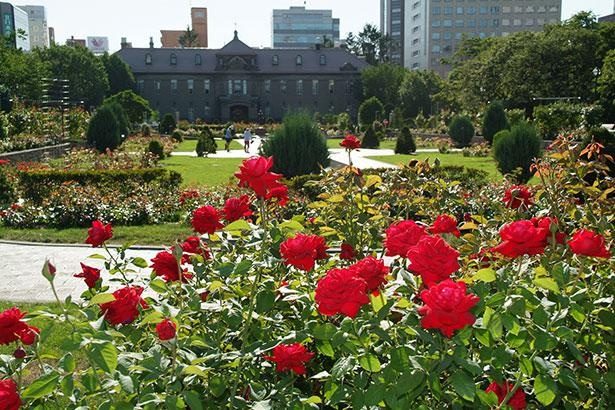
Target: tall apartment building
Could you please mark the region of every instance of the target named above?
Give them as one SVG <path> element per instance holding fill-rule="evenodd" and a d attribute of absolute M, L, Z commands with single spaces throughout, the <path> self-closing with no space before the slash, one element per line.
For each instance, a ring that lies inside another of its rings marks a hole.
<path fill-rule="evenodd" d="M 332 18 L 332 10 L 308 10 L 304 7 L 290 7 L 288 10 L 284 9 L 274 9 L 272 17 L 272 44 L 273 48 L 310 48 L 319 43 L 323 43 L 325 37 L 335 43 L 339 42 L 340 38 L 339 29 L 339 18 Z"/>
<path fill-rule="evenodd" d="M 35 6 L 28 5 L 24 6 L 17 6 L 28 15 L 29 40 L 30 50 L 38 47 L 43 48 L 49 47 L 48 29 L 45 10 L 45 6 Z"/>
<path fill-rule="evenodd" d="M 3 36 L 8 36 L 15 35 L 13 46 L 18 49 L 21 49 L 25 51 L 30 51 L 29 33 L 28 16 L 26 12 L 17 7 L 14 7 L 11 3 L 0 2 L 0 34 Z"/>
<path fill-rule="evenodd" d="M 450 70 L 450 66 L 442 64 L 442 59 L 451 57 L 464 36 L 481 38 L 505 36 L 522 31 L 541 31 L 546 24 L 555 24 L 561 22 L 561 0 L 381 0 L 381 31 L 390 35 L 397 41 L 401 50 L 395 61 L 410 69 L 432 69 L 444 77 Z"/>
<path fill-rule="evenodd" d="M 194 47 L 201 47 L 208 48 L 208 21 L 207 8 L 199 8 L 193 7 L 191 10 L 191 28 L 197 35 L 197 39 Z M 185 30 L 161 30 L 161 39 L 162 47 L 181 47 L 179 40 L 181 36 L 185 33 Z"/>

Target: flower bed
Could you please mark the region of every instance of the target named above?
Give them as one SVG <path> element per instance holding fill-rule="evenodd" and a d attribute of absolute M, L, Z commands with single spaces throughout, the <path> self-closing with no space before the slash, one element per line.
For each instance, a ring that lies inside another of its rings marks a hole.
<path fill-rule="evenodd" d="M 6 375 L 0 389 L 13 405 L 72 407 L 99 405 L 138 408 L 360 408 L 386 407 L 396 409 L 421 408 L 608 408 L 612 406 L 615 315 L 613 309 L 612 205 L 608 197 L 613 181 L 600 177 L 594 185 L 585 185 L 579 175 L 600 170 L 600 165 L 562 142 L 561 149 L 537 164 L 542 185 L 531 190 L 517 186 L 503 186 L 489 198 L 459 195 L 458 203 L 473 210 L 460 218 L 448 210 L 454 193 L 438 178 L 422 181 L 434 185 L 407 192 L 395 191 L 395 202 L 380 207 L 378 197 L 393 187 L 375 175 L 363 177 L 358 170 L 349 167 L 330 177 L 330 189 L 311 210 L 316 214 L 285 219 L 277 217 L 288 202 L 287 189 L 270 170 L 271 160 L 255 157 L 244 161 L 236 175 L 246 196 L 227 198 L 223 206 L 211 206 L 205 198 L 186 193 L 183 200 L 199 202 L 190 219 L 196 235 L 159 253 L 150 262 L 108 250 L 104 244 L 112 237 L 112 226 L 96 221 L 88 231 L 87 244 L 104 249 L 111 280 L 103 280 L 99 270 L 83 266 L 84 292 L 80 301 L 58 301 L 65 313 L 37 312 L 27 316 L 14 309 L 0 313 L 0 343 L 17 344 L 14 355 L 0 358 L 0 371 Z M 62 346 L 64 355 L 40 361 L 37 351 L 56 321 L 67 321 L 75 330 Z M 59 273 L 47 262 L 41 271 L 54 288 Z M 45 318 L 49 325 L 39 330 L 27 324 L 30 317 Z M 153 272 L 146 280 L 135 279 L 134 271 L 151 265 Z M 38 375 L 29 383 L 23 383 L 25 373 Z M 85 363 L 75 363 L 78 352 Z"/>

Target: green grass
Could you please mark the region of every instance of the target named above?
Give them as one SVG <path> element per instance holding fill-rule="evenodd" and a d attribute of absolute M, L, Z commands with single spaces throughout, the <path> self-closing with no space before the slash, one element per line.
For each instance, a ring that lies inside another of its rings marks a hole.
<path fill-rule="evenodd" d="M 486 157 L 464 157 L 461 152 L 456 152 L 447 154 L 435 153 L 419 153 L 411 155 L 373 156 L 368 158 L 396 165 L 403 164 L 407 164 L 412 160 L 424 160 L 429 157 L 431 165 L 436 158 L 439 158 L 441 165 L 455 165 L 478 169 L 486 171 L 490 180 L 498 181 L 502 179 L 501 175 L 497 170 L 495 161 L 490 156 Z"/>
<path fill-rule="evenodd" d="M 380 149 L 393 149 L 395 148 L 396 140 L 394 139 L 385 139 L 380 142 L 379 150 Z M 327 138 L 327 146 L 329 149 L 334 148 L 341 148 L 340 143 L 344 140 L 340 138 Z"/>
<path fill-rule="evenodd" d="M 211 186 L 224 185 L 232 178 L 234 173 L 237 171 L 242 160 L 241 158 L 206 158 L 173 156 L 160 162 L 165 168 L 179 172 L 183 176 L 183 186 Z"/>
<path fill-rule="evenodd" d="M 181 152 L 194 152 L 196 149 L 197 140 L 185 140 L 176 147 L 174 151 Z M 243 146 L 241 142 L 237 140 L 232 140 L 230 149 L 234 150 L 243 149 Z M 217 147 L 217 150 L 222 151 L 225 147 L 225 141 L 221 139 L 215 139 Z"/>
<path fill-rule="evenodd" d="M 191 234 L 191 228 L 185 224 L 176 224 L 147 225 L 139 226 L 113 226 L 113 238 L 108 242 L 114 244 L 135 243 L 141 245 L 168 246 L 178 240 L 182 240 Z M 57 243 L 84 243 L 87 236 L 87 228 L 64 228 L 66 229 L 44 228 L 20 229 L 0 226 L 0 238 L 6 240 L 14 240 L 30 242 Z"/>

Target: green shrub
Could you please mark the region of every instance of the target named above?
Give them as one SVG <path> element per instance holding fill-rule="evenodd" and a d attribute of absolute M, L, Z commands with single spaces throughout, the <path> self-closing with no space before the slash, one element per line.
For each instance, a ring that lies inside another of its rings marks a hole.
<path fill-rule="evenodd" d="M 408 127 L 403 127 L 400 134 L 397 139 L 395 149 L 395 154 L 410 154 L 416 152 L 416 145 L 413 137 Z"/>
<path fill-rule="evenodd" d="M 96 112 L 92 117 L 89 124 L 87 134 L 87 143 L 95 147 L 100 152 L 104 152 L 108 149 L 113 150 L 119 146 L 121 142 L 120 135 L 120 130 L 118 122 L 111 108 L 103 105 Z"/>
<path fill-rule="evenodd" d="M 540 136 L 544 139 L 551 140 L 556 138 L 559 134 L 573 131 L 583 126 L 585 129 L 590 129 L 599 125 L 603 112 L 601 107 L 594 105 L 588 105 L 571 103 L 559 101 L 552 104 L 534 107 L 534 116 L 536 125 Z"/>
<path fill-rule="evenodd" d="M 532 176 L 530 169 L 534 159 L 541 155 L 542 142 L 533 125 L 523 122 L 513 126 L 508 134 L 498 135 L 494 144 L 493 154 L 497 164 L 498 170 L 504 175 L 513 174 L 519 183 L 526 183 Z"/>
<path fill-rule="evenodd" d="M 494 146 L 498 140 L 510 134 L 510 130 L 509 129 L 505 129 L 500 131 L 495 134 L 493 139 L 492 146 Z"/>
<path fill-rule="evenodd" d="M 217 146 L 212 133 L 207 127 L 199 136 L 196 147 L 196 152 L 198 157 L 206 156 L 210 154 L 215 154 Z"/>
<path fill-rule="evenodd" d="M 0 164 L 0 209 L 14 203 L 15 198 L 13 185 L 10 182 L 3 168 L 4 166 Z"/>
<path fill-rule="evenodd" d="M 351 129 L 352 125 L 352 121 L 350 115 L 347 113 L 343 112 L 338 115 L 338 120 L 337 124 L 338 128 L 342 131 L 347 131 Z"/>
<path fill-rule="evenodd" d="M 115 102 L 113 102 L 105 105 L 112 110 L 112 111 L 117 121 L 120 136 L 124 136 L 125 139 L 130 133 L 131 126 L 127 116 L 124 110 L 120 104 Z"/>
<path fill-rule="evenodd" d="M 154 139 L 149 142 L 148 147 L 148 152 L 149 152 L 156 156 L 160 160 L 164 159 L 165 155 L 163 146 L 161 142 L 158 140 Z"/>
<path fill-rule="evenodd" d="M 169 135 L 170 134 L 177 128 L 176 122 L 174 117 L 172 113 L 168 113 L 166 114 L 165 114 L 159 125 L 159 129 L 160 133 Z"/>
<path fill-rule="evenodd" d="M 264 156 L 273 156 L 274 162 L 273 171 L 282 174 L 287 178 L 291 178 L 300 175 L 320 172 L 321 168 L 326 168 L 330 161 L 326 140 L 316 123 L 312 121 L 311 116 L 306 113 L 294 113 L 286 116 L 281 127 L 277 128 L 272 135 L 263 144 L 261 149 Z"/>
<path fill-rule="evenodd" d="M 482 129 L 482 134 L 484 138 L 489 144 L 493 144 L 493 137 L 498 131 L 509 128 L 509 124 L 502 103 L 498 101 L 494 101 L 488 106 L 484 114 Z"/>
<path fill-rule="evenodd" d="M 361 147 L 371 149 L 375 149 L 379 148 L 379 144 L 380 144 L 377 133 L 376 132 L 373 127 L 372 125 L 368 126 L 361 142 Z"/>
<path fill-rule="evenodd" d="M 509 126 L 512 126 L 520 122 L 525 121 L 525 110 L 521 109 L 507 109 L 505 111 L 509 124 Z"/>
<path fill-rule="evenodd" d="M 374 96 L 364 101 L 359 107 L 358 113 L 359 117 L 359 122 L 363 125 L 371 124 L 377 119 L 378 115 L 384 115 L 384 107 L 382 103 L 378 98 Z"/>
<path fill-rule="evenodd" d="M 464 147 L 469 145 L 474 135 L 475 130 L 470 118 L 466 116 L 457 116 L 453 118 L 450 124 L 448 132 L 449 135 L 456 145 L 458 147 Z"/>
<path fill-rule="evenodd" d="M 152 116 L 152 111 L 147 100 L 137 94 L 131 90 L 124 90 L 105 99 L 103 104 L 116 103 L 122 107 L 130 123 L 137 124 Z"/>
<path fill-rule="evenodd" d="M 174 140 L 177 142 L 183 142 L 183 135 L 181 131 L 177 129 L 173 131 L 171 135 L 173 140 Z"/>
<path fill-rule="evenodd" d="M 141 132 L 144 137 L 150 137 L 151 135 L 151 127 L 147 124 L 142 124 L 141 128 Z"/>

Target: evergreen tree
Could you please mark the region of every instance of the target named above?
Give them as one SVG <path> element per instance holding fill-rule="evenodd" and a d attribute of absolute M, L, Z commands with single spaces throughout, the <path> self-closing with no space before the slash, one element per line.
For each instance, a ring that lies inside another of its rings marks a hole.
<path fill-rule="evenodd" d="M 107 148 L 113 150 L 118 147 L 121 141 L 119 125 L 111 107 L 107 106 L 101 106 L 92 117 L 90 121 L 87 133 L 87 139 L 88 143 L 96 148 L 100 152 L 105 152 Z"/>
<path fill-rule="evenodd" d="M 416 152 L 416 145 L 413 137 L 408 127 L 403 127 L 400 135 L 397 139 L 395 149 L 395 154 L 410 154 Z"/>
<path fill-rule="evenodd" d="M 374 125 L 370 125 L 365 132 L 364 136 L 361 143 L 361 147 L 366 148 L 372 149 L 376 149 L 379 148 L 379 144 L 380 144 L 377 134 L 373 126 Z"/>
<path fill-rule="evenodd" d="M 494 135 L 499 131 L 510 128 L 504 108 L 501 102 L 495 101 L 488 106 L 484 114 L 482 130 L 483 137 L 490 144 L 492 144 Z"/>

